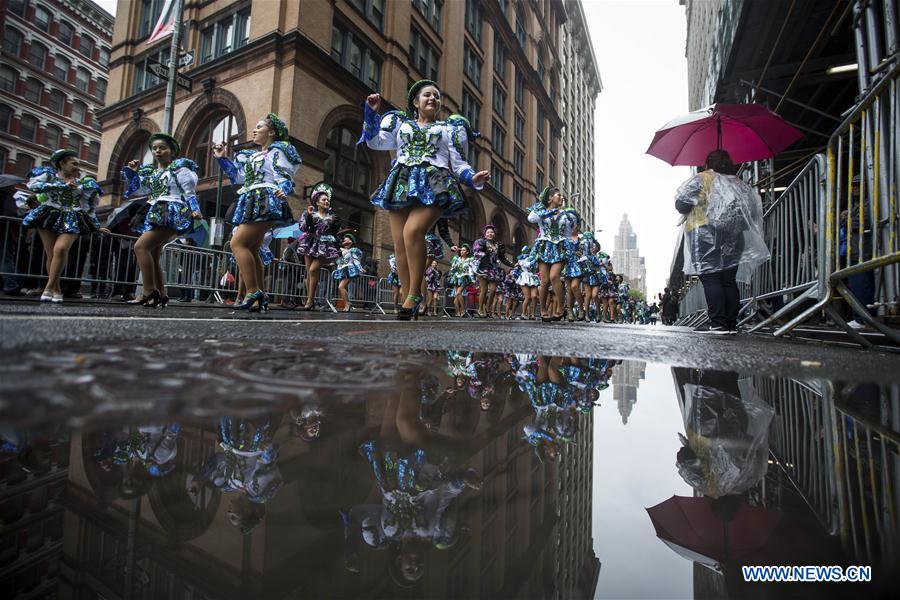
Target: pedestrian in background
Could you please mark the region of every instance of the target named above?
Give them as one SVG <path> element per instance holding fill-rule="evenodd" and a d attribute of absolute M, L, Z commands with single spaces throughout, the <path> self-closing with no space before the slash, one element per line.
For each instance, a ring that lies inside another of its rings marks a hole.
<path fill-rule="evenodd" d="M 736 333 L 739 306 L 739 291 L 736 283 L 739 265 L 745 267 L 747 276 L 755 267 L 769 259 L 770 255 L 764 241 L 761 198 L 754 189 L 736 176 L 737 169 L 726 150 L 715 150 L 708 155 L 704 171 L 693 176 L 679 187 L 675 200 L 676 209 L 684 216 L 684 274 L 698 275 L 703 285 L 708 310 L 709 322 L 697 330 L 717 334 Z"/>

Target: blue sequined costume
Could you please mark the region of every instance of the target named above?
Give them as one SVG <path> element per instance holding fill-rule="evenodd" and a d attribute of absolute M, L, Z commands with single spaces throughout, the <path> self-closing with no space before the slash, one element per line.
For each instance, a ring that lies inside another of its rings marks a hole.
<path fill-rule="evenodd" d="M 39 167 L 31 170 L 27 184 L 29 192 L 20 191 L 15 194 L 16 200 L 21 204 L 35 196 L 40 205 L 30 210 L 24 218 L 22 225 L 27 228 L 33 228 L 51 231 L 57 234 L 88 234 L 100 229 L 100 224 L 94 212 L 102 190 L 92 177 L 82 177 L 74 187 L 70 187 L 58 174 L 55 168 L 47 167 Z"/>
<path fill-rule="evenodd" d="M 333 274 L 333 280 L 339 280 L 357 277 L 364 272 L 361 262 L 363 254 L 361 249 L 353 247 L 354 248 L 341 248 L 341 255 L 337 260 Z"/>
<path fill-rule="evenodd" d="M 402 286 L 397 272 L 397 266 L 396 257 L 393 253 L 389 257 L 389 261 L 390 271 L 387 277 L 387 283 L 392 286 L 398 287 Z"/>
<path fill-rule="evenodd" d="M 264 150 L 243 150 L 236 153 L 234 161 L 226 157 L 217 158 L 219 165 L 234 185 L 243 184 L 239 189 L 231 222 L 235 226 L 250 222 L 267 222 L 275 226 L 285 226 L 294 222 L 286 197 L 294 191 L 293 177 L 301 164 L 301 159 L 294 146 L 287 142 L 277 141 L 272 143 Z M 285 194 L 285 198 L 280 199 L 274 194 L 278 189 Z"/>
<path fill-rule="evenodd" d="M 283 478 L 276 462 L 279 454 L 277 444 L 272 443 L 271 423 L 267 421 L 255 422 L 248 420 L 225 417 L 219 422 L 219 441 L 222 451 L 211 456 L 204 465 L 198 477 L 198 482 L 206 481 L 223 492 L 243 492 L 250 501 L 256 503 L 264 503 L 274 497 L 283 484 Z"/>
<path fill-rule="evenodd" d="M 448 281 L 455 287 L 465 287 L 476 282 L 475 269 L 475 257 L 462 258 L 461 256 L 456 256 L 452 259 L 450 270 L 448 274 Z"/>
<path fill-rule="evenodd" d="M 158 169 L 152 164 L 141 165 L 136 171 L 127 166 L 122 169 L 121 174 L 126 183 L 125 198 L 148 195 L 149 199 L 133 222 L 138 224 L 133 228 L 135 232 L 142 233 L 159 228 L 170 229 L 179 233 L 185 233 L 191 230 L 193 226 L 192 212 L 200 213 L 196 190 L 198 166 L 188 158 L 178 158 L 164 168 Z"/>
<path fill-rule="evenodd" d="M 459 185 L 459 181 L 478 190 L 484 188 L 473 183 L 475 172 L 466 161 L 469 139 L 468 129 L 463 118 L 456 116 L 421 127 L 404 112 L 392 111 L 381 117 L 366 103 L 364 109 L 364 127 L 359 143 L 365 142 L 371 150 L 396 150 L 396 158 L 386 179 L 370 198 L 374 205 L 387 210 L 396 210 L 418 205 L 437 205 L 443 209 L 443 217 L 450 218 L 467 211 L 468 206 Z"/>
<path fill-rule="evenodd" d="M 550 264 L 566 261 L 566 251 L 565 244 L 572 236 L 574 230 L 581 220 L 577 212 L 572 208 L 560 209 L 550 209 L 541 203 L 537 203 L 529 210 L 528 221 L 538 225 L 539 233 L 534 245 L 534 251 L 539 261 Z"/>
<path fill-rule="evenodd" d="M 540 283 L 538 275 L 537 256 L 528 246 L 524 246 L 521 253 L 517 256 L 517 265 L 518 263 L 516 284 L 520 286 L 531 287 L 538 287 Z"/>
<path fill-rule="evenodd" d="M 480 238 L 474 242 L 472 249 L 472 253 L 475 260 L 475 271 L 478 276 L 483 277 L 489 281 L 500 283 L 504 281 L 505 275 L 499 263 L 502 263 L 510 267 L 515 266 L 509 259 L 506 254 L 505 247 L 502 243 L 496 240 L 490 241 L 485 238 Z"/>
<path fill-rule="evenodd" d="M 271 230 L 266 232 L 262 243 L 259 249 L 259 255 L 264 266 L 269 266 L 275 259 L 274 255 L 270 248 L 271 243 L 273 238 Z"/>

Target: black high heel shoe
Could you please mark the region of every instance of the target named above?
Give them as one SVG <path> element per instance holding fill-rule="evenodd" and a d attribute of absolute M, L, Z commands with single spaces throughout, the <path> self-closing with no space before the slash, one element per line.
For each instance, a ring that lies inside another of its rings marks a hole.
<path fill-rule="evenodd" d="M 154 290 L 147 296 L 146 296 L 138 303 L 146 308 L 151 308 L 156 307 L 160 300 L 161 296 L 159 290 Z"/>
<path fill-rule="evenodd" d="M 396 316 L 397 320 L 407 321 L 412 320 L 418 320 L 419 310 L 423 297 L 421 296 L 408 295 L 406 299 L 415 302 L 415 306 L 408 308 L 400 307 Z"/>
<path fill-rule="evenodd" d="M 235 310 L 247 310 L 251 312 L 259 312 L 260 308 L 253 308 L 264 300 L 264 293 L 261 289 L 246 295 L 241 303 L 233 305 Z M 268 303 L 266 301 L 266 308 Z"/>

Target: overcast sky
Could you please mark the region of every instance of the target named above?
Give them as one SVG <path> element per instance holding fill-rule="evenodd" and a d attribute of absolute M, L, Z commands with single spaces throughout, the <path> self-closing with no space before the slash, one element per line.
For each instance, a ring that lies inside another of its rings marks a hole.
<path fill-rule="evenodd" d="M 596 220 L 603 248 L 610 253 L 623 213 L 627 213 L 635 231 L 641 255 L 646 257 L 648 293 L 653 295 L 664 287 L 676 241 L 678 216 L 674 209 L 674 191 L 681 182 L 690 176 L 689 167 L 673 167 L 645 153 L 655 131 L 671 119 L 688 111 L 687 72 L 685 55 L 686 25 L 684 8 L 675 0 L 582 0 L 604 88 L 599 97 L 595 115 L 596 127 Z"/>
<path fill-rule="evenodd" d="M 644 153 L 656 130 L 671 119 L 688 111 L 686 60 L 684 54 L 686 34 L 685 10 L 676 0 L 582 0 L 604 88 L 598 99 L 596 114 L 596 226 L 601 228 L 600 241 L 606 251 L 612 253 L 614 237 L 623 213 L 627 213 L 637 235 L 641 254 L 646 257 L 648 292 L 653 295 L 664 287 L 675 244 L 677 215 L 673 206 L 673 190 L 690 175 L 687 167 L 674 168 Z M 115 16 L 117 0 L 94 0 Z"/>

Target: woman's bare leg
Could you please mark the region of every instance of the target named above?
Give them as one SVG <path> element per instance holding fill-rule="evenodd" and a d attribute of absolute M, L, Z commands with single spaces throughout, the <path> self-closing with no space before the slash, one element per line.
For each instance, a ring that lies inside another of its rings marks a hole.
<path fill-rule="evenodd" d="M 239 225 L 234 232 L 232 239 L 232 250 L 238 265 L 239 270 L 244 281 L 247 294 L 254 293 L 262 288 L 259 278 L 261 260 L 257 254 L 266 232 L 272 227 L 268 222 L 250 222 Z"/>
<path fill-rule="evenodd" d="M 52 259 L 48 273 L 48 281 L 45 290 L 49 290 L 57 294 L 61 293 L 60 282 L 60 277 L 62 272 L 65 268 L 68 260 L 69 250 L 78 238 L 78 234 L 59 234 L 56 238 L 52 250 Z"/>
<path fill-rule="evenodd" d="M 563 267 L 563 262 L 551 264 L 550 269 L 549 278 L 555 293 L 554 303 L 552 310 L 554 316 L 560 316 L 562 313 L 563 304 L 566 298 L 561 279 L 561 274 Z"/>
<path fill-rule="evenodd" d="M 44 253 L 45 269 L 48 274 L 50 273 L 53 259 L 54 249 L 57 237 L 56 233 L 52 231 L 42 229 L 38 229 L 37 231 L 42 243 Z M 49 292 L 54 291 L 45 284 L 44 289 Z"/>

